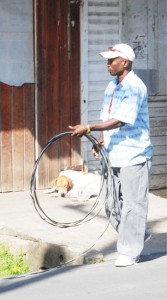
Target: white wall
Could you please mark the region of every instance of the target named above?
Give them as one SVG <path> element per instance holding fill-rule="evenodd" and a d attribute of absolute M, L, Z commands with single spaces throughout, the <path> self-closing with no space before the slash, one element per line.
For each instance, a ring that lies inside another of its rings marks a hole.
<path fill-rule="evenodd" d="M 34 68 L 33 45 L 33 0 L 0 0 L 0 81 L 9 85 L 20 86 L 25 83 L 34 83 Z"/>

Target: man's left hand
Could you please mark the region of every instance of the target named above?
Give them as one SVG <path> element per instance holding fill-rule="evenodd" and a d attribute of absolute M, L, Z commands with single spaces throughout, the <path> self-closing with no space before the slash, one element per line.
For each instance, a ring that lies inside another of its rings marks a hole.
<path fill-rule="evenodd" d="M 70 135 L 72 136 L 76 136 L 81 137 L 85 134 L 86 134 L 88 129 L 87 130 L 87 126 L 79 124 L 80 125 L 71 126 L 70 124 L 69 128 L 74 132 Z"/>

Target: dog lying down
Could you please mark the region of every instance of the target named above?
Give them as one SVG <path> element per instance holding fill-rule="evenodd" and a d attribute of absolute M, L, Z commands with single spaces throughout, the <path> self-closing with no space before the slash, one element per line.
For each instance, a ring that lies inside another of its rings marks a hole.
<path fill-rule="evenodd" d="M 49 194 L 53 197 L 66 197 L 75 199 L 80 200 L 87 200 L 91 198 L 99 195 L 99 193 L 101 186 L 101 176 L 97 174 L 89 173 L 85 173 L 80 171 L 68 170 L 64 170 L 66 171 L 61 171 L 58 177 L 51 182 L 52 186 L 52 188 L 43 191 L 44 193 Z"/>

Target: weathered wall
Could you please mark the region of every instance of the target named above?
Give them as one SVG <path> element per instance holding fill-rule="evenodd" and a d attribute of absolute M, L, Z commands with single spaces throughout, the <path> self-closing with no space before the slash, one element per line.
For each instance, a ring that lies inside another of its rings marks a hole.
<path fill-rule="evenodd" d="M 123 41 L 127 41 L 135 48 L 136 58 L 134 65 L 135 72 L 141 77 L 147 86 L 148 89 L 149 99 L 150 130 L 152 143 L 154 148 L 153 164 L 151 172 L 150 184 L 150 188 L 154 189 L 167 187 L 167 116 L 167 78 L 166 74 L 167 68 L 167 54 L 166 50 L 167 46 L 167 20 L 166 16 L 167 12 L 167 1 L 165 0 L 160 1 L 156 0 L 145 0 L 137 1 L 127 0 L 129 1 L 122 0 L 122 9 L 123 13 L 122 24 L 122 35 Z"/>
<path fill-rule="evenodd" d="M 35 88 L 33 84 L 25 84 L 21 87 L 12 87 L 3 83 L 0 83 L 0 155 L 0 192 L 13 191 L 19 191 L 29 189 L 30 185 L 30 178 L 35 158 L 34 140 L 35 132 L 34 105 L 35 105 L 34 96 L 34 88 Z"/>
<path fill-rule="evenodd" d="M 68 125 L 80 122 L 80 16 L 79 11 L 80 3 L 76 1 L 61 0 L 57 1 L 51 0 L 26 0 L 4 1 L 0 1 L 0 88 L 0 192 L 29 190 L 30 186 L 30 180 L 35 160 L 38 156 L 40 151 L 45 145 L 51 137 L 58 133 L 68 130 Z M 72 139 L 68 137 L 62 140 L 47 151 L 40 162 L 37 177 L 38 187 L 42 188 L 51 185 L 51 180 L 56 177 L 61 169 L 80 163 L 80 140 L 76 138 Z"/>
<path fill-rule="evenodd" d="M 104 60 L 99 57 L 99 52 L 104 50 L 118 42 L 125 42 L 129 44 L 134 48 L 136 55 L 136 59 L 133 66 L 135 71 L 143 80 L 148 88 L 151 137 L 154 148 L 154 156 L 151 177 L 150 188 L 156 189 L 167 187 L 167 132 L 166 128 L 167 124 L 167 78 L 166 73 L 167 67 L 166 63 L 167 59 L 167 21 L 166 17 L 167 11 L 167 0 L 160 1 L 156 0 L 119 0 L 107 1 L 83 1 L 85 4 L 85 16 L 87 14 L 88 25 L 87 28 L 87 57 L 84 57 L 85 62 L 87 58 L 88 74 L 84 76 L 85 82 L 87 79 L 86 94 L 86 100 L 82 107 L 83 117 L 83 123 L 89 123 L 99 121 L 99 116 L 105 87 L 111 78 L 107 71 Z M 92 145 L 86 141 L 83 142 L 83 156 L 90 170 L 94 170 L 98 168 L 99 162 L 94 161 L 91 151 Z M 95 133 L 96 138 L 99 133 Z M 84 111 L 87 110 L 87 115 Z M 86 42 L 86 36 L 84 38 Z"/>

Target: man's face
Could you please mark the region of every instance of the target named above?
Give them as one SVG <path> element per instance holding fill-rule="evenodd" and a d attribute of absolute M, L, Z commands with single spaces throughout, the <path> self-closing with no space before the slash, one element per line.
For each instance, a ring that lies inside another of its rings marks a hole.
<path fill-rule="evenodd" d="M 124 70 L 125 70 L 125 66 L 126 60 L 120 57 L 116 57 L 118 58 L 108 59 L 107 66 L 108 70 L 112 76 L 120 75 L 123 74 Z"/>

